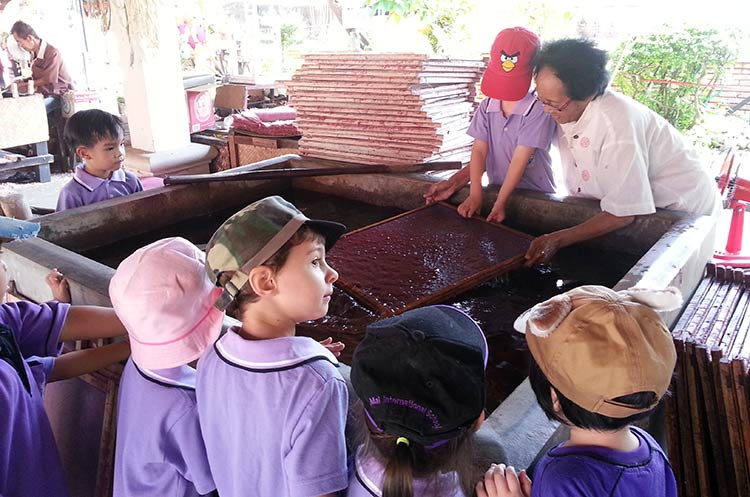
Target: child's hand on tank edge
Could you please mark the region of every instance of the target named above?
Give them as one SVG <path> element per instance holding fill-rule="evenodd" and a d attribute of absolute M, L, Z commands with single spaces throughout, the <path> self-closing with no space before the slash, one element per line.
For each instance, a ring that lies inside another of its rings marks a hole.
<path fill-rule="evenodd" d="M 500 203 L 496 202 L 487 218 L 487 222 L 502 223 L 506 217 L 505 209 L 505 205 Z"/>
<path fill-rule="evenodd" d="M 322 345 L 337 357 L 341 354 L 345 347 L 345 344 L 341 342 L 333 342 L 332 336 L 325 339 L 319 342 Z"/>
<path fill-rule="evenodd" d="M 63 274 L 59 272 L 57 268 L 53 268 L 47 275 L 45 279 L 46 284 L 50 287 L 53 295 L 53 299 L 60 302 L 71 303 L 71 298 L 69 285 Z"/>
<path fill-rule="evenodd" d="M 458 212 L 462 217 L 469 218 L 473 216 L 480 211 L 482 198 L 470 195 L 465 201 L 461 203 L 457 209 Z"/>
<path fill-rule="evenodd" d="M 511 466 L 506 467 L 503 463 L 499 465 L 492 464 L 485 474 L 484 479 L 477 483 L 476 488 L 477 497 L 530 497 L 532 485 L 531 481 L 528 477 L 524 469 L 517 475 L 514 468 Z"/>

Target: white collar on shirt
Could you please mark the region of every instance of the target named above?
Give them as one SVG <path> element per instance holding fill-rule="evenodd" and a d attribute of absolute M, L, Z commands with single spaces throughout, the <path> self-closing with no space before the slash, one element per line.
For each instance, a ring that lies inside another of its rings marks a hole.
<path fill-rule="evenodd" d="M 233 327 L 213 345 L 218 354 L 226 360 L 240 367 L 256 371 L 274 371 L 292 368 L 317 359 L 327 360 L 335 366 L 339 364 L 335 356 L 327 349 L 311 338 L 299 336 L 283 337 L 264 340 L 249 341 L 239 336 L 239 328 Z"/>
<path fill-rule="evenodd" d="M 102 184 L 109 181 L 116 181 L 125 183 L 127 180 L 125 172 L 123 169 L 119 169 L 113 172 L 111 177 L 108 179 L 100 178 L 90 174 L 85 169 L 83 164 L 79 164 L 76 168 L 74 175 L 74 180 L 88 190 L 93 191 Z"/>
<path fill-rule="evenodd" d="M 511 115 L 521 114 L 519 115 L 527 116 L 536 102 L 536 98 L 533 93 L 528 93 L 524 98 L 520 100 L 513 110 Z M 494 98 L 490 98 L 487 108 L 487 112 L 502 112 L 502 101 Z"/>
<path fill-rule="evenodd" d="M 40 48 L 36 56 L 36 59 L 43 59 L 48 44 L 45 40 L 41 40 Z"/>
<path fill-rule="evenodd" d="M 609 88 L 600 96 L 596 97 L 590 101 L 579 118 L 578 120 L 562 124 L 559 125 L 561 130 L 567 135 L 580 131 L 588 124 L 599 116 L 605 116 L 598 110 L 606 98 L 607 100 L 612 92 Z"/>
<path fill-rule="evenodd" d="M 381 488 L 384 477 L 385 467 L 376 457 L 369 456 L 365 451 L 363 446 L 359 446 L 356 451 L 355 462 L 355 476 L 361 485 L 374 496 L 382 496 Z M 441 473 L 433 478 L 422 478 L 413 480 L 414 495 L 438 495 L 443 497 L 456 496 L 464 496 L 457 473 L 451 472 L 449 473 Z"/>
<path fill-rule="evenodd" d="M 140 368 L 136 364 L 136 367 L 141 374 L 159 383 L 171 386 L 190 389 L 195 389 L 197 375 L 196 370 L 191 367 L 186 365 L 172 368 L 151 370 L 152 369 Z"/>

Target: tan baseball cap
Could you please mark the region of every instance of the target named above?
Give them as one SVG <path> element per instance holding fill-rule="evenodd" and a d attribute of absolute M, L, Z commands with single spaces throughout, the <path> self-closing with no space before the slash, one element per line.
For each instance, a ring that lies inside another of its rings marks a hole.
<path fill-rule="evenodd" d="M 619 292 L 600 286 L 582 286 L 538 304 L 517 319 L 514 326 L 518 330 L 526 333 L 527 342 L 535 360 L 552 385 L 567 398 L 585 410 L 614 418 L 625 418 L 652 409 L 668 389 L 677 358 L 671 333 L 655 310 L 665 311 L 679 308 L 683 302 L 679 290 L 671 287 L 664 290 L 633 289 Z M 613 399 L 638 392 L 653 392 L 656 396 L 653 405 L 646 407 L 629 405 Z"/>

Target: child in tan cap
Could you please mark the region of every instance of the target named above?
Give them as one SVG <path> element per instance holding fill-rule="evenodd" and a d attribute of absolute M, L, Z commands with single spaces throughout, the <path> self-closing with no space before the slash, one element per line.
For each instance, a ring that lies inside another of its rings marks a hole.
<path fill-rule="evenodd" d="M 529 380 L 540 405 L 550 419 L 559 421 L 570 428 L 570 439 L 544 454 L 535 468 L 533 485 L 524 470 L 517 476 L 514 468 L 494 464 L 477 485 L 477 497 L 514 496 L 568 496 L 677 497 L 674 474 L 664 452 L 649 434 L 631 424 L 649 415 L 667 391 L 676 361 L 676 354 L 670 331 L 656 312 L 678 309 L 682 302 L 679 292 L 672 288 L 660 291 L 630 289 L 621 293 L 599 286 L 583 286 L 538 304 L 515 321 L 516 330 L 525 332 L 532 357 Z"/>

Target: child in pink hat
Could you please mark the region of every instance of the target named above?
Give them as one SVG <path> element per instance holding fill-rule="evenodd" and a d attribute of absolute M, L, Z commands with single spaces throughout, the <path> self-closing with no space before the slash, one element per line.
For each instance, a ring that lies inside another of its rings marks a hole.
<path fill-rule="evenodd" d="M 198 420 L 195 391 L 196 371 L 187 364 L 198 358 L 219 336 L 224 314 L 212 305 L 222 290 L 214 287 L 205 275 L 203 251 L 181 237 L 160 240 L 138 250 L 121 263 L 111 281 L 109 291 L 113 307 L 128 331 L 132 353 L 121 378 L 118 407 L 118 419 L 115 466 L 114 496 L 132 497 L 195 496 L 207 494 L 215 489 Z"/>
<path fill-rule="evenodd" d="M 470 217 L 482 210 L 482 179 L 486 170 L 490 185 L 501 185 L 495 203 L 486 220 L 501 223 L 506 217 L 505 209 L 508 198 L 516 187 L 554 194 L 555 186 L 549 150 L 557 126 L 530 91 L 532 76 L 532 58 L 540 46 L 538 37 L 530 31 L 520 27 L 504 29 L 497 36 L 490 51 L 490 60 L 482 79 L 481 90 L 488 98 L 481 102 L 473 117 L 468 134 L 474 138 L 470 164 L 447 180 L 434 184 L 424 196 L 428 204 L 448 199 L 453 194 L 470 182 L 470 195 L 458 208 L 459 215 Z"/>

